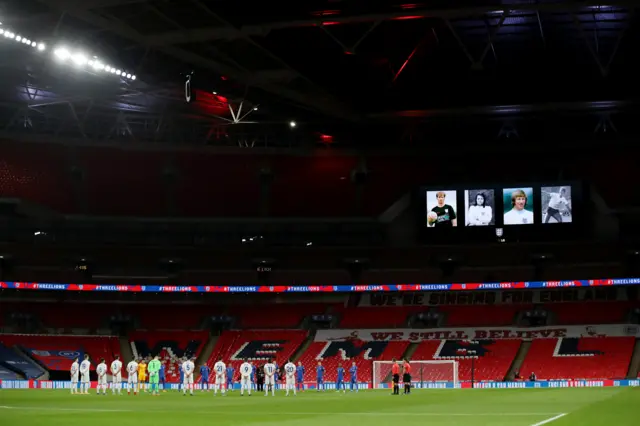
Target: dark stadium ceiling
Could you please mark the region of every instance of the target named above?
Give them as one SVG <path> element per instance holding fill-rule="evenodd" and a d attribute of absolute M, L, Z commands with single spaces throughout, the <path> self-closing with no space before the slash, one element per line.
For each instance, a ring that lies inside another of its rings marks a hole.
<path fill-rule="evenodd" d="M 232 121 L 229 105 L 236 113 L 241 102 L 246 112 L 260 108 L 247 117 L 279 134 L 291 119 L 306 123 L 390 123 L 462 116 L 487 116 L 508 117 L 541 112 L 610 112 L 635 109 L 640 87 L 634 80 L 640 73 L 640 62 L 636 60 L 640 32 L 635 11 L 640 2 L 631 0 L 612 0 L 603 5 L 596 1 L 472 0 L 434 0 L 429 2 L 318 0 L 314 1 L 96 0 L 25 0 L 0 2 L 0 20 L 4 26 L 53 47 L 61 44 L 94 53 L 137 74 L 138 80 L 125 82 L 68 69 L 33 51 L 27 53 L 0 41 L 0 129 L 18 128 L 64 136 L 79 133 L 82 137 L 108 139 L 115 135 L 148 140 L 212 138 Z M 192 70 L 200 96 L 197 107 L 183 102 L 181 74 Z M 236 127 L 250 128 L 252 123 Z"/>

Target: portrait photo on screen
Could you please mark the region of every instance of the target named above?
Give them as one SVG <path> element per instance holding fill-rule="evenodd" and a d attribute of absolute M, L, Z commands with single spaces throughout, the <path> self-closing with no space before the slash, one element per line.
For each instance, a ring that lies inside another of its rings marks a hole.
<path fill-rule="evenodd" d="M 572 188 L 568 185 L 563 186 L 546 186 L 541 188 L 541 202 L 542 222 L 543 224 L 554 223 L 572 223 L 572 208 L 571 204 L 572 198 Z"/>
<path fill-rule="evenodd" d="M 426 198 L 427 220 L 427 227 L 436 227 L 440 228 L 453 227 L 457 227 L 457 191 L 453 190 L 441 190 L 439 191 L 426 191 Z"/>
<path fill-rule="evenodd" d="M 494 213 L 495 211 L 495 194 L 493 189 L 474 189 L 472 190 L 465 190 L 465 212 L 466 210 L 465 223 L 466 226 L 486 226 L 495 225 Z"/>
<path fill-rule="evenodd" d="M 503 188 L 503 210 L 504 225 L 529 225 L 534 224 L 534 219 L 533 208 L 534 204 L 533 189 L 530 187 L 522 187 L 518 188 Z"/>

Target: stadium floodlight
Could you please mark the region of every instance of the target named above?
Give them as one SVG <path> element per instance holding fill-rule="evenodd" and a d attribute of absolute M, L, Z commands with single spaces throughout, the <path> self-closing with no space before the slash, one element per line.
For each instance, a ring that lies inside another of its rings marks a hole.
<path fill-rule="evenodd" d="M 88 63 L 88 59 L 87 58 L 84 54 L 80 53 L 75 53 L 75 54 L 71 56 L 72 61 L 77 65 L 80 66 L 86 65 Z"/>
<path fill-rule="evenodd" d="M 18 35 L 18 36 L 15 37 L 15 41 L 17 42 L 21 42 L 22 41 L 22 37 Z"/>
<path fill-rule="evenodd" d="M 295 128 L 297 124 L 295 121 L 291 121 L 289 124 L 291 128 Z"/>
<path fill-rule="evenodd" d="M 132 75 L 130 74 L 126 74 L 126 78 L 129 79 L 131 79 Z"/>
<path fill-rule="evenodd" d="M 44 51 L 46 49 L 46 45 L 44 43 L 41 43 L 37 44 L 37 49 L 40 51 Z"/>
<path fill-rule="evenodd" d="M 10 39 L 14 39 L 15 38 L 15 34 L 14 34 L 10 32 L 9 32 L 4 35 Z"/>
<path fill-rule="evenodd" d="M 62 48 L 58 48 L 54 51 L 54 55 L 59 59 L 63 61 L 67 60 L 71 55 L 68 49 L 61 47 Z"/>
<path fill-rule="evenodd" d="M 131 80 L 135 80 L 134 81 L 136 80 L 136 76 L 134 75 L 132 75 Z"/>
<path fill-rule="evenodd" d="M 115 74 L 119 76 L 123 73 L 122 72 L 121 70 L 116 70 L 116 73 Z"/>

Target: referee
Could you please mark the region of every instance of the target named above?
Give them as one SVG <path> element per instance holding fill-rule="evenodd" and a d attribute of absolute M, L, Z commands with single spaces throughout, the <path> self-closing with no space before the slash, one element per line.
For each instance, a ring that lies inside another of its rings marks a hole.
<path fill-rule="evenodd" d="M 405 359 L 403 365 L 403 373 L 404 393 L 405 395 L 410 394 L 411 388 L 411 367 L 408 361 L 408 360 Z"/>
<path fill-rule="evenodd" d="M 392 370 L 393 391 L 392 395 L 399 395 L 399 382 L 400 376 L 399 371 L 400 369 L 398 363 L 397 363 L 395 358 L 393 358 L 392 363 L 393 361 Z"/>

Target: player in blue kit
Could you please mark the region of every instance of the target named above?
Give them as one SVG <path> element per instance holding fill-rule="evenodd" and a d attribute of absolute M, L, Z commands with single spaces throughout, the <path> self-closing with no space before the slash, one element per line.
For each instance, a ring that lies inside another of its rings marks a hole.
<path fill-rule="evenodd" d="M 252 361 L 251 366 L 252 366 L 251 377 L 250 377 L 252 389 L 257 389 L 256 384 L 256 373 L 257 367 L 253 363 Z"/>
<path fill-rule="evenodd" d="M 274 361 L 275 369 L 274 379 L 275 381 L 275 389 L 278 390 L 279 390 L 279 386 L 278 384 L 280 376 L 280 372 L 278 363 L 276 362 L 278 361 Z"/>
<path fill-rule="evenodd" d="M 324 378 L 325 368 L 323 367 L 321 362 L 319 361 L 316 369 L 317 373 L 317 377 L 316 388 L 319 393 L 321 387 L 324 392 L 325 388 L 324 383 Z"/>
<path fill-rule="evenodd" d="M 344 393 L 346 393 L 346 384 L 344 381 L 344 375 L 345 371 L 341 363 L 338 367 L 337 370 L 337 375 L 336 388 L 338 393 L 342 387 Z"/>
<path fill-rule="evenodd" d="M 298 362 L 298 365 L 296 369 L 296 376 L 297 374 L 296 383 L 296 390 L 304 390 L 304 377 L 305 369 L 301 362 Z"/>
<path fill-rule="evenodd" d="M 201 391 L 203 391 L 206 389 L 207 392 L 209 392 L 209 376 L 210 370 L 207 364 L 203 364 L 200 368 L 200 379 Z"/>
<path fill-rule="evenodd" d="M 229 364 L 226 369 L 226 390 L 229 391 L 233 391 L 233 379 L 235 371 L 235 370 L 231 364 Z"/>
<path fill-rule="evenodd" d="M 186 357 L 183 357 L 180 363 L 179 362 L 180 368 L 179 367 L 180 373 L 180 382 L 178 386 L 178 391 L 180 391 L 183 389 L 184 385 L 184 372 L 181 366 L 186 362 Z"/>
<path fill-rule="evenodd" d="M 163 392 L 166 392 L 166 371 L 165 366 L 166 362 L 163 360 L 161 363 L 161 365 L 159 373 L 159 383 L 161 384 L 161 388 Z"/>
<path fill-rule="evenodd" d="M 354 361 L 349 371 L 350 375 L 350 391 L 353 392 L 355 388 L 356 393 L 357 391 L 358 393 L 357 378 L 357 366 L 355 361 Z"/>

